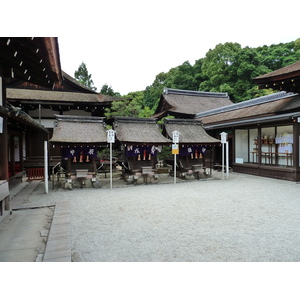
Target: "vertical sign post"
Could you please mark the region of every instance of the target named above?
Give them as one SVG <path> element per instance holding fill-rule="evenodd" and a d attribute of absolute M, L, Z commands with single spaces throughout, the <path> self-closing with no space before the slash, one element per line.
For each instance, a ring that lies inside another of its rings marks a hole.
<path fill-rule="evenodd" d="M 113 129 L 109 129 L 108 131 L 107 129 L 107 143 L 111 144 L 110 145 L 110 187 L 112 190 L 112 143 L 115 143 L 115 131 Z"/>
<path fill-rule="evenodd" d="M 176 168 L 177 164 L 176 159 L 176 155 L 179 154 L 179 135 L 180 133 L 176 130 L 172 132 L 172 138 L 173 142 L 172 149 L 172 154 L 174 154 L 174 184 L 176 184 Z"/>
<path fill-rule="evenodd" d="M 47 141 L 44 141 L 44 177 L 45 189 L 45 193 L 48 194 L 48 145 Z"/>
<path fill-rule="evenodd" d="M 224 178 L 224 155 L 225 157 L 224 150 L 224 146 L 226 143 L 226 166 L 227 178 L 228 176 L 228 150 L 227 133 L 225 132 L 223 132 L 219 135 L 221 135 L 222 151 L 222 181 Z"/>
<path fill-rule="evenodd" d="M 229 176 L 229 145 L 227 140 L 226 142 L 226 176 L 227 180 Z"/>

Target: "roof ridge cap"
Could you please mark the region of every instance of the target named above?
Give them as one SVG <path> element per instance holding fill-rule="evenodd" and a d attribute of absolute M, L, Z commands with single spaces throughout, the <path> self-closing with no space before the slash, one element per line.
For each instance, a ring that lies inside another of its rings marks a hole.
<path fill-rule="evenodd" d="M 195 91 L 190 90 L 174 89 L 164 87 L 163 94 L 170 94 L 187 95 L 201 96 L 216 97 L 225 97 L 229 98 L 228 93 L 213 92 Z"/>
<path fill-rule="evenodd" d="M 199 113 L 196 114 L 195 118 L 197 118 L 216 114 L 235 110 L 240 108 L 244 108 L 256 105 L 274 101 L 281 99 L 287 98 L 288 97 L 297 95 L 297 93 L 281 91 L 282 92 L 279 92 L 251 99 L 225 106 L 211 110 Z"/>

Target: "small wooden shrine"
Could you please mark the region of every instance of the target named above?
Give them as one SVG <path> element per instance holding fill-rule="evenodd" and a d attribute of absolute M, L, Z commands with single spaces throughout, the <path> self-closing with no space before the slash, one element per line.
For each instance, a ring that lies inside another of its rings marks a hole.
<path fill-rule="evenodd" d="M 96 117 L 66 116 L 68 115 L 56 115 L 57 123 L 54 129 L 52 137 L 49 142 L 53 144 L 53 147 L 60 147 L 61 149 L 62 167 L 66 169 L 67 177 L 71 179 L 81 177 L 91 178 L 95 177 L 97 170 L 96 160 L 98 148 L 102 145 L 107 145 L 106 128 L 105 130 L 104 118 Z"/>
<path fill-rule="evenodd" d="M 199 173 L 202 168 L 204 173 L 206 169 L 206 161 L 212 162 L 212 156 L 211 156 L 212 146 L 220 144 L 220 140 L 208 135 L 202 126 L 202 122 L 198 120 L 188 119 L 165 119 L 164 126 L 164 133 L 167 137 L 172 138 L 172 134 L 175 130 L 179 132 L 179 148 L 178 171 L 184 173 L 195 173 L 199 178 Z M 211 157 L 207 157 L 207 153 L 209 153 Z M 174 160 L 170 157 L 170 161 Z"/>
<path fill-rule="evenodd" d="M 116 137 L 123 150 L 123 155 L 121 161 L 124 171 L 132 174 L 136 176 L 150 173 L 154 176 L 157 162 L 157 155 L 163 145 L 170 145 L 171 141 L 162 135 L 155 119 L 147 118 L 116 117 L 114 121 L 114 128 L 116 132 Z"/>

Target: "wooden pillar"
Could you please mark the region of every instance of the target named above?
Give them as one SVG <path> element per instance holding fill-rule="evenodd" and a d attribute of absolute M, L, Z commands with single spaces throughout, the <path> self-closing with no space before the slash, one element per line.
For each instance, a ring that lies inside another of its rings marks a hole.
<path fill-rule="evenodd" d="M 19 139 L 19 150 L 20 166 L 20 172 L 22 172 L 24 167 L 23 152 L 23 134 L 18 137 Z"/>
<path fill-rule="evenodd" d="M 7 122 L 7 118 L 5 117 L 3 117 L 3 131 L 4 132 L 0 133 L 0 180 L 7 180 L 9 179 L 8 168 L 8 145 Z"/>
<path fill-rule="evenodd" d="M 15 176 L 15 141 L 14 136 L 12 133 L 10 136 L 9 142 L 10 141 L 9 146 L 10 152 L 9 150 L 10 154 L 10 164 L 11 176 Z"/>
<path fill-rule="evenodd" d="M 7 180 L 9 179 L 8 168 L 8 142 L 7 121 L 7 117 L 3 116 L 3 129 L 1 134 L 0 132 L 0 180 Z M 1 69 L 0 71 L 0 104 L 4 107 L 6 107 L 6 85 L 5 81 L 1 76 Z"/>
<path fill-rule="evenodd" d="M 72 158 L 68 158 L 67 169 L 67 174 L 70 174 L 71 172 L 71 166 Z"/>
<path fill-rule="evenodd" d="M 96 162 L 95 157 L 93 157 L 91 158 L 92 164 L 92 172 L 95 173 L 96 173 Z"/>
<path fill-rule="evenodd" d="M 299 182 L 300 180 L 300 123 L 297 122 L 297 118 L 295 123 L 294 121 L 293 130 L 293 140 L 294 144 L 293 151 L 293 167 L 296 171 L 296 176 L 295 181 Z"/>
<path fill-rule="evenodd" d="M 189 166 L 189 155 L 190 154 L 186 155 L 186 163 L 185 167 L 188 168 Z"/>
<path fill-rule="evenodd" d="M 257 161 L 258 165 L 261 165 L 262 159 L 262 157 L 261 152 L 262 154 L 261 147 L 262 146 L 261 139 L 261 128 L 258 124 L 258 135 L 257 144 L 258 148 L 257 155 L 258 155 L 257 157 Z"/>
<path fill-rule="evenodd" d="M 202 158 L 203 168 L 206 168 L 206 162 L 205 157 L 205 153 L 207 153 L 207 151 L 204 153 L 202 153 Z M 211 159 L 211 154 L 210 155 L 210 161 Z M 209 150 L 210 152 L 211 153 L 211 150 Z"/>
<path fill-rule="evenodd" d="M 157 155 L 155 156 L 151 154 L 151 162 L 152 160 L 151 165 L 152 169 L 156 169 L 156 165 L 158 161 L 157 160 Z"/>

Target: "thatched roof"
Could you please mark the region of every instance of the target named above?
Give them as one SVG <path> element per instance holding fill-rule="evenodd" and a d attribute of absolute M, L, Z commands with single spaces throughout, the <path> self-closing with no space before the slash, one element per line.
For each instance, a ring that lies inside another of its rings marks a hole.
<path fill-rule="evenodd" d="M 287 66 L 266 74 L 257 77 L 253 79 L 254 83 L 258 84 L 260 89 L 271 88 L 275 90 L 282 90 L 287 91 L 300 92 L 300 61 Z"/>
<path fill-rule="evenodd" d="M 79 103 L 94 104 L 107 103 L 112 102 L 116 100 L 121 100 L 121 98 L 107 95 L 90 93 L 84 93 L 61 91 L 41 90 L 29 89 L 7 88 L 7 98 L 9 101 L 14 100 L 20 100 L 30 102 L 39 102 L 40 104 L 53 103 L 53 102 L 62 104 L 69 103 Z"/>
<path fill-rule="evenodd" d="M 220 143 L 220 140 L 214 138 L 207 134 L 202 125 L 201 121 L 197 120 L 185 119 L 165 119 L 164 128 L 167 135 L 172 139 L 173 133 L 176 129 L 179 133 L 179 144 L 213 144 Z"/>
<path fill-rule="evenodd" d="M 253 122 L 261 123 L 270 120 L 281 119 L 285 116 L 287 118 L 296 114 L 299 112 L 300 104 L 300 96 L 297 94 L 282 92 L 281 92 L 245 101 L 221 108 L 197 114 L 196 119 L 202 120 L 205 128 L 233 126 L 233 122 L 235 125 L 244 124 L 253 124 Z"/>
<path fill-rule="evenodd" d="M 215 93 L 194 91 L 171 89 L 165 88 L 161 96 L 159 104 L 153 117 L 162 117 L 166 115 L 172 115 L 178 117 L 178 116 L 182 117 L 193 118 L 197 113 L 205 111 L 232 104 L 232 102 L 228 97 L 227 93 Z"/>
<path fill-rule="evenodd" d="M 50 142 L 58 144 L 62 143 L 65 144 L 107 144 L 107 137 L 106 130 L 104 126 L 104 118 L 94 117 L 85 117 L 61 115 L 56 115 L 57 125 L 54 129 L 52 139 L 51 137 Z"/>
<path fill-rule="evenodd" d="M 156 123 L 156 119 L 142 118 L 117 117 L 114 122 L 114 129 L 116 132 L 116 137 L 120 142 L 130 144 L 140 144 L 151 145 L 168 144 L 172 143 L 160 133 L 159 127 Z"/>

